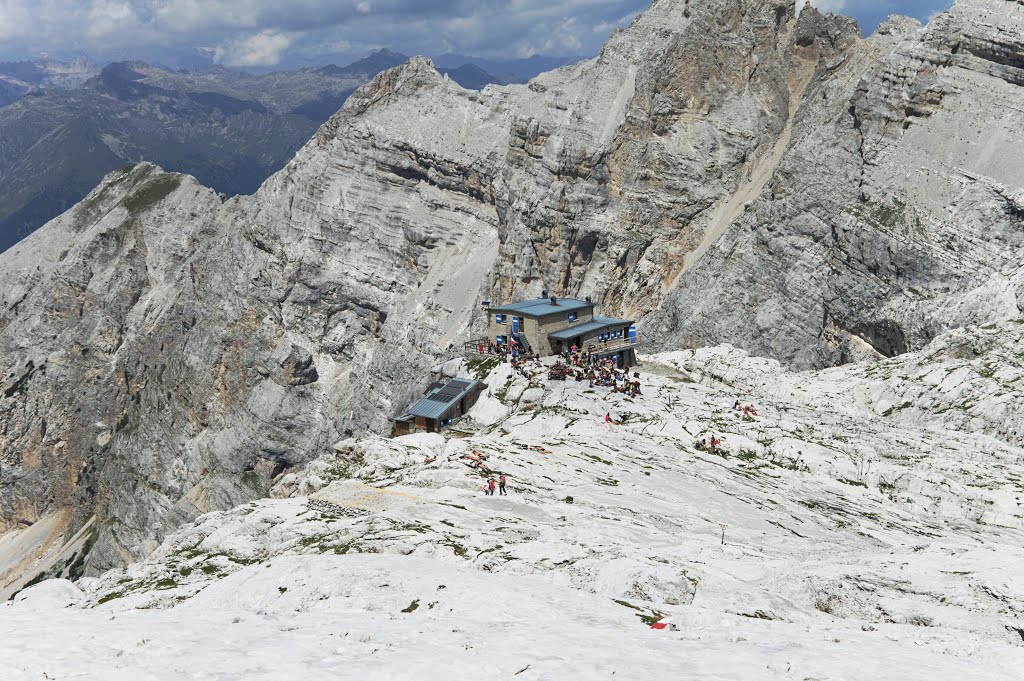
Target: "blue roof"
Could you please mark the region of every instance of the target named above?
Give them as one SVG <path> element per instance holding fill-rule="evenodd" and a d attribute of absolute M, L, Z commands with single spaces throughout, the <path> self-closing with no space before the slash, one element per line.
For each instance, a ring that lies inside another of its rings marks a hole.
<path fill-rule="evenodd" d="M 411 416 L 438 419 L 465 397 L 481 385 L 480 381 L 465 379 L 454 379 L 439 387 L 429 390 L 426 396 L 411 406 L 408 412 Z"/>
<path fill-rule="evenodd" d="M 549 334 L 549 338 L 557 340 L 570 340 L 580 336 L 600 332 L 606 329 L 631 325 L 633 322 L 630 320 L 595 316 L 593 321 L 588 322 L 571 327 Z"/>
<path fill-rule="evenodd" d="M 552 305 L 550 298 L 541 298 L 489 308 L 490 312 L 504 313 L 505 312 L 537 317 L 558 313 L 563 313 L 593 307 L 594 304 L 581 300 L 569 298 L 556 298 L 556 304 Z"/>

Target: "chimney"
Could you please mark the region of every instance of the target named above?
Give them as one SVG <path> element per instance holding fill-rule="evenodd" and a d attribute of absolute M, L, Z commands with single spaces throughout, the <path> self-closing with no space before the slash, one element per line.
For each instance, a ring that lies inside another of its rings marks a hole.
<path fill-rule="evenodd" d="M 557 299 L 555 296 L 551 296 L 550 301 L 552 306 L 553 305 L 557 305 Z"/>

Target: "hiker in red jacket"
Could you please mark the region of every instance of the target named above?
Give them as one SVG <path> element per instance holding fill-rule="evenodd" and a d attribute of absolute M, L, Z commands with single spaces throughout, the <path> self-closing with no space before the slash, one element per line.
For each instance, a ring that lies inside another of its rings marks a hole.
<path fill-rule="evenodd" d="M 499 479 L 499 491 L 500 495 L 507 495 L 506 486 L 506 476 L 502 473 Z"/>
<path fill-rule="evenodd" d="M 488 485 L 489 495 L 493 496 L 495 492 L 495 486 L 496 488 L 495 480 L 491 477 L 488 481 Z"/>

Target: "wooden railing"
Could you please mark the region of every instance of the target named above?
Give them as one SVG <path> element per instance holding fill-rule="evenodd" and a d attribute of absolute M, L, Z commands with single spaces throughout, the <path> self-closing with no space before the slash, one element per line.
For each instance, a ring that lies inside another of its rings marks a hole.
<path fill-rule="evenodd" d="M 584 352 L 591 353 L 596 353 L 615 352 L 624 349 L 635 348 L 642 344 L 642 338 L 638 334 L 634 339 L 626 338 L 616 339 L 602 343 L 590 341 L 583 348 Z"/>

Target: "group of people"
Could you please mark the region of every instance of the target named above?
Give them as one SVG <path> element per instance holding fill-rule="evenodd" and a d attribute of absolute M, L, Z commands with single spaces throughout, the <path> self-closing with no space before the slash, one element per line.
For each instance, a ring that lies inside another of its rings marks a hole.
<path fill-rule="evenodd" d="M 486 466 L 485 462 L 489 455 L 478 451 L 474 450 L 469 453 L 462 455 L 461 459 L 468 460 L 467 464 L 469 467 L 478 469 L 488 474 L 492 471 Z"/>
<path fill-rule="evenodd" d="M 742 413 L 743 416 L 750 417 L 759 416 L 754 406 L 755 405 L 742 405 L 738 398 L 733 405 L 732 410 L 738 413 Z"/>
<path fill-rule="evenodd" d="M 708 437 L 703 437 L 695 443 L 695 448 L 701 451 L 706 451 L 714 453 L 719 452 L 719 445 L 721 444 L 721 440 L 715 437 L 714 432 Z"/>
<path fill-rule="evenodd" d="M 474 450 L 462 455 L 461 459 L 465 460 L 469 467 L 480 471 L 488 476 L 487 482 L 483 485 L 484 495 L 493 496 L 497 488 L 500 495 L 507 495 L 506 486 L 506 475 L 503 473 L 499 474 L 498 481 L 496 482 L 491 469 L 487 466 L 486 461 L 490 456 L 486 453 Z"/>
<path fill-rule="evenodd" d="M 577 346 L 573 345 L 570 349 L 562 353 L 562 358 L 566 364 L 566 368 L 556 367 L 555 371 L 565 371 L 577 381 L 587 380 L 590 387 L 599 386 L 612 388 L 614 392 L 623 393 L 631 397 L 641 394 L 641 386 L 638 373 L 634 372 L 631 377 L 628 370 L 619 368 L 613 357 L 595 358 L 589 353 L 580 350 Z"/>
<path fill-rule="evenodd" d="M 528 379 L 533 379 L 533 372 L 543 371 L 543 365 L 533 356 L 521 355 L 511 357 L 511 366 L 513 371 Z"/>
<path fill-rule="evenodd" d="M 496 486 L 500 496 L 501 495 L 507 495 L 506 484 L 506 478 L 505 474 L 501 474 L 496 485 L 496 480 L 492 477 L 489 478 L 483 487 L 484 495 L 491 496 L 495 495 Z"/>

